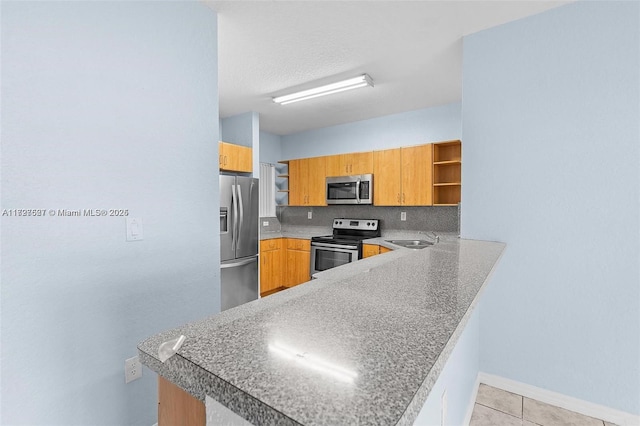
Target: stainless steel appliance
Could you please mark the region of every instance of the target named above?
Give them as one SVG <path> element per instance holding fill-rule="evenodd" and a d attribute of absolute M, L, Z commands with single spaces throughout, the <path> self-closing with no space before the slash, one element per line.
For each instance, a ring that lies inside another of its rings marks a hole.
<path fill-rule="evenodd" d="M 258 298 L 258 209 L 259 205 L 258 190 L 258 179 L 248 177 L 220 175 L 220 242 L 221 264 L 221 310 L 225 310 Z"/>
<path fill-rule="evenodd" d="M 362 241 L 366 239 L 380 237 L 380 221 L 376 219 L 356 219 L 336 218 L 333 222 L 333 235 L 314 237 L 311 240 L 311 262 L 310 269 L 312 274 L 358 260 L 362 258 Z"/>
<path fill-rule="evenodd" d="M 333 204 L 373 204 L 373 174 L 358 175 L 335 177 L 326 177 L 326 203 L 330 205 Z"/>

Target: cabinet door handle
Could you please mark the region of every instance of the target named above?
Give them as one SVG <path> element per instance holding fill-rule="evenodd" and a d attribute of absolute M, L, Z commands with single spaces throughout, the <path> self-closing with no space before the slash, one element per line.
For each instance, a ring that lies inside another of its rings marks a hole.
<path fill-rule="evenodd" d="M 403 192 L 402 197 L 402 203 L 406 202 L 405 201 L 405 195 Z"/>
<path fill-rule="evenodd" d="M 400 193 L 398 193 L 397 196 L 397 202 L 399 203 L 401 202 Z"/>
<path fill-rule="evenodd" d="M 224 155 L 224 163 L 225 167 L 227 164 L 227 159 L 228 161 L 227 156 L 228 155 Z"/>

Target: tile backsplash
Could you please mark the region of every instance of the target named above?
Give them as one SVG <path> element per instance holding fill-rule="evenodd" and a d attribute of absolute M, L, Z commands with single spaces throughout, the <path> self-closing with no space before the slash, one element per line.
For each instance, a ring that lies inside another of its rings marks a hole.
<path fill-rule="evenodd" d="M 260 217 L 260 233 L 267 232 L 281 232 L 281 224 L 277 217 Z"/>
<path fill-rule="evenodd" d="M 330 226 L 334 218 L 341 217 L 359 219 L 380 219 L 382 229 L 407 230 L 426 230 L 446 232 L 459 232 L 459 206 L 397 207 L 360 206 L 350 205 L 341 205 L 337 206 L 315 207 L 301 207 L 279 206 L 276 213 L 282 225 Z M 401 221 L 401 212 L 406 212 L 406 221 Z M 308 212 L 312 212 L 312 219 L 308 219 Z"/>

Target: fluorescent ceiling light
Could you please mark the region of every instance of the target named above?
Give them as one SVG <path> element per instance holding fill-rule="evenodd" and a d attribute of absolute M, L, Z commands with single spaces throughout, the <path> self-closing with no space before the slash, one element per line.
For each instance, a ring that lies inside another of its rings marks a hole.
<path fill-rule="evenodd" d="M 297 92 L 287 95 L 272 98 L 274 102 L 284 105 L 290 103 L 314 98 L 357 88 L 362 87 L 369 86 L 373 87 L 373 80 L 366 74 L 345 80 L 302 91 Z"/>

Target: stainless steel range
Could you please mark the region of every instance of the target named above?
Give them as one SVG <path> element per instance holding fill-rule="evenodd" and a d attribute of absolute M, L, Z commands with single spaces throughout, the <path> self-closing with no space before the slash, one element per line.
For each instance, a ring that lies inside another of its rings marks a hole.
<path fill-rule="evenodd" d="M 381 235 L 380 230 L 380 221 L 377 219 L 358 219 L 336 218 L 333 222 L 333 235 L 314 237 L 311 240 L 311 262 L 310 269 L 312 274 L 358 260 L 362 258 L 362 241 L 366 239 L 378 237 Z"/>

